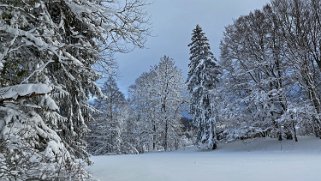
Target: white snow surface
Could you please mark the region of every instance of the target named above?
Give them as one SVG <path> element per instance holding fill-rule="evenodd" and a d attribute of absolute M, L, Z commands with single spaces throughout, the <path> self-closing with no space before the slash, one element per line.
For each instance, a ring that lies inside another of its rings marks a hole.
<path fill-rule="evenodd" d="M 102 181 L 204 181 L 213 181 L 217 180 L 222 181 L 282 181 L 286 180 L 297 181 L 305 181 L 320 180 L 321 146 L 321 140 L 314 137 L 300 137 L 298 143 L 288 140 L 280 142 L 274 139 L 263 138 L 247 141 L 239 141 L 231 143 L 220 144 L 218 150 L 212 151 L 202 152 L 192 147 L 177 151 L 163 153 L 149 153 L 138 155 L 96 156 L 92 158 L 94 165 L 89 168 L 90 172 L 97 178 Z"/>

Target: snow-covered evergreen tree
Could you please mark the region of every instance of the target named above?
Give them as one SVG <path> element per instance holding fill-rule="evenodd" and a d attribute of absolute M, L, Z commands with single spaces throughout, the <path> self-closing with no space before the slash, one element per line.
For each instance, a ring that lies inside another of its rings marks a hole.
<path fill-rule="evenodd" d="M 22 84 L 18 85 L 0 88 L 0 127 L 1 131 L 0 138 L 0 180 L 11 180 L 46 179 L 51 180 L 57 178 L 63 180 L 69 178 L 81 180 L 86 178 L 86 172 L 81 165 L 78 165 L 67 148 L 64 142 L 57 132 L 57 122 L 65 120 L 56 112 L 60 109 L 50 96 L 53 88 L 45 84 Z"/>
<path fill-rule="evenodd" d="M 205 146 L 210 149 L 215 149 L 217 146 L 215 132 L 216 117 L 215 112 L 216 106 L 214 101 L 215 97 L 215 88 L 219 81 L 220 68 L 217 61 L 214 57 L 213 53 L 211 52 L 209 43 L 207 38 L 201 27 L 197 25 L 192 34 L 192 42 L 188 45 L 190 48 L 190 57 L 189 70 L 188 74 L 187 83 L 188 89 L 191 95 L 190 106 L 190 112 L 193 117 L 193 121 L 198 127 L 197 143 L 202 144 L 199 146 Z"/>
<path fill-rule="evenodd" d="M 11 152 L 3 152 L 5 160 L 1 159 L 1 164 L 6 165 L 10 154 L 14 155 L 23 150 L 29 150 L 28 154 L 44 155 L 43 159 L 38 159 L 39 167 L 46 168 L 46 163 L 55 163 L 58 169 L 50 175 L 40 172 L 34 172 L 34 175 L 22 174 L 13 178 L 25 180 L 30 177 L 37 179 L 53 179 L 61 176 L 56 172 L 75 174 L 83 174 L 74 169 L 77 160 L 89 161 L 84 137 L 88 130 L 86 123 L 92 118 L 90 114 L 91 110 L 88 101 L 90 95 L 101 95 L 100 89 L 95 85 L 95 81 L 99 77 L 91 67 L 101 60 L 101 50 L 111 54 L 117 51 L 125 51 L 124 43 L 131 43 L 138 46 L 142 46 L 144 42 L 145 27 L 142 9 L 143 3 L 139 0 L 126 1 L 126 4 L 113 1 L 58 0 L 50 1 L 46 0 L 26 1 L 12 0 L 14 1 L 0 1 L 0 87 L 6 87 L 18 86 L 27 84 L 40 85 L 45 84 L 53 89 L 49 92 L 39 95 L 15 97 L 0 102 L 1 110 L 0 124 L 2 129 L 11 128 L 18 124 L 26 125 L 13 132 L 0 131 L 10 135 L 1 135 L 0 139 L 7 139 L 14 144 L 17 140 L 10 136 L 16 133 L 22 133 L 25 128 L 33 134 L 21 134 L 23 143 L 16 143 L 15 145 L 25 146 L 25 149 L 12 149 L 5 147 Z M 15 174 L 19 170 L 29 171 L 18 163 L 12 170 Z M 82 175 L 78 177 L 69 175 L 71 180 L 81 180 Z M 49 105 L 55 105 L 53 111 Z M 8 180 L 12 177 L 3 176 Z M 36 123 L 41 129 L 32 124 Z M 29 140 L 36 140 L 31 144 Z M 48 155 L 54 159 L 47 159 Z M 67 159 L 60 155 L 67 155 Z M 40 129 L 50 130 L 44 132 Z M 51 149 L 55 151 L 44 152 Z M 27 161 L 31 160 L 26 156 Z M 55 142 L 51 141 L 54 137 Z"/>

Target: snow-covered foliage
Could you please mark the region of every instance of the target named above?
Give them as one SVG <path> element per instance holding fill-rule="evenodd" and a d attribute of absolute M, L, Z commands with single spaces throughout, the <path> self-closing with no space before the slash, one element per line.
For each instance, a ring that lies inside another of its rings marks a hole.
<path fill-rule="evenodd" d="M 129 114 L 128 111 L 129 108 L 125 97 L 118 87 L 116 81 L 114 77 L 109 77 L 102 87 L 102 92 L 105 96 L 105 98 L 100 98 L 96 99 L 93 105 L 98 111 L 93 115 L 96 119 L 89 124 L 91 131 L 88 137 L 89 148 L 88 148 L 91 153 L 95 155 L 108 154 L 112 154 L 131 153 L 136 151 L 132 149 L 131 142 L 126 142 L 127 138 L 127 124 Z"/>
<path fill-rule="evenodd" d="M 180 111 L 181 107 L 184 102 L 182 95 L 184 87 L 181 73 L 177 68 L 171 58 L 164 56 L 161 59 L 159 64 L 154 67 L 148 72 L 141 75 L 130 89 L 130 103 L 131 107 L 135 112 L 135 114 L 131 116 L 131 120 L 135 121 L 136 127 L 135 134 L 138 139 L 137 142 L 138 150 L 142 151 L 159 150 L 171 150 L 179 147 L 179 129 Z"/>
<path fill-rule="evenodd" d="M 46 94 L 51 92 L 52 90 L 52 88 L 47 85 L 43 84 L 21 84 L 19 85 L 4 87 L 0 88 L 0 102 L 2 102 L 5 100 L 9 100 L 11 99 L 15 100 L 20 97 L 29 96 L 33 95 L 33 94 L 37 95 L 42 94 Z"/>
<path fill-rule="evenodd" d="M 89 144 L 89 151 L 95 155 L 106 154 L 139 153 L 158 150 L 171 150 L 176 149 L 183 145 L 190 145 L 191 136 L 188 132 L 192 132 L 191 129 L 187 129 L 181 120 L 181 109 L 184 102 L 182 94 L 184 87 L 181 73 L 177 68 L 171 58 L 164 56 L 161 59 L 159 64 L 151 68 L 149 72 L 143 74 L 137 79 L 135 84 L 130 88 L 129 100 L 126 100 L 124 96 L 120 91 L 115 80 L 112 76 L 105 82 L 102 88 L 102 93 L 106 96 L 101 98 L 96 99 L 93 105 L 98 110 L 94 115 L 96 120 L 90 123 L 91 132 L 88 138 Z"/>
<path fill-rule="evenodd" d="M 191 95 L 190 106 L 190 112 L 193 117 L 193 122 L 197 125 L 199 130 L 197 138 L 197 143 L 198 141 L 200 147 L 210 149 L 216 149 L 216 133 L 215 131 L 217 114 L 215 114 L 216 110 L 215 95 L 215 89 L 219 81 L 220 68 L 217 61 L 214 57 L 212 51 L 211 53 L 210 46 L 208 40 L 203 31 L 198 24 L 193 31 L 192 37 L 192 41 L 189 45 L 190 49 L 190 57 L 189 70 L 188 74 L 187 83 L 188 89 Z"/>
<path fill-rule="evenodd" d="M 259 128 L 263 130 L 266 135 L 277 137 L 280 141 L 284 138 L 292 139 L 296 139 L 297 132 L 314 133 L 320 137 L 320 84 L 321 66 L 318 45 L 320 42 L 316 40 L 321 34 L 319 23 L 316 17 L 320 15 L 321 11 L 320 6 L 321 1 L 285 0 L 275 0 L 270 4 L 265 6 L 263 9 L 252 12 L 248 15 L 242 16 L 235 21 L 234 24 L 227 27 L 221 45 L 221 50 L 222 64 L 225 69 L 223 77 L 225 81 L 220 89 L 221 97 L 220 120 L 225 123 L 225 126 L 235 129 L 239 128 Z M 251 133 L 251 129 L 247 130 Z"/>
<path fill-rule="evenodd" d="M 23 84 L 19 85 L 1 88 L 1 95 L 3 99 L 0 105 L 0 138 L 1 142 L 0 147 L 0 176 L 1 180 L 26 180 L 31 178 L 38 179 L 46 179 L 51 180 L 56 178 L 65 179 L 71 178 L 76 179 L 82 179 L 89 178 L 85 171 L 78 168 L 78 163 L 73 160 L 74 158 L 67 149 L 63 141 L 56 131 L 58 124 L 53 122 L 49 123 L 50 120 L 44 121 L 43 116 L 37 112 L 44 114 L 53 116 L 57 114 L 55 111 L 59 109 L 53 100 L 48 95 L 52 90 L 49 86 L 42 84 Z M 19 97 L 19 102 L 12 101 Z M 37 98 L 29 99 L 34 96 L 38 96 Z M 56 120 L 60 118 L 58 114 Z"/>
<path fill-rule="evenodd" d="M 1 151 L 4 165 L 11 159 L 9 155 L 16 155 L 18 159 L 20 153 L 20 161 L 29 161 L 28 155 L 35 154 L 35 159 L 38 163 L 35 167 L 47 169 L 47 164 L 52 164 L 50 175 L 39 173 L 30 174 L 27 167 L 12 160 L 18 166 L 10 168 L 17 178 L 24 180 L 29 178 L 36 179 L 48 179 L 43 177 L 58 178 L 63 172 L 70 175 L 76 172 L 80 175 L 86 172 L 81 172 L 82 166 L 76 167 L 78 160 L 89 162 L 84 138 L 88 130 L 86 123 L 93 117 L 89 114 L 92 110 L 88 104 L 88 100 L 91 95 L 101 96 L 101 92 L 95 82 L 99 76 L 92 67 L 101 61 L 101 51 L 111 55 L 116 52 L 124 52 L 128 47 L 124 46 L 128 43 L 139 47 L 143 46 L 146 30 L 143 9 L 144 3 L 139 0 L 130 0 L 125 3 L 105 0 L 100 1 L 74 0 L 43 0 L 27 1 L 13 0 L 11 1 L 0 1 L 0 87 L 2 96 L 0 100 L 1 114 L 0 118 L 2 138 L 6 144 L 0 148 L 8 151 Z M 12 145 L 24 147 L 21 149 L 11 149 Z M 2 179 L 11 179 L 10 175 L 2 175 Z M 71 180 L 81 180 L 86 178 L 70 177 Z M 46 94 L 49 87 L 52 93 Z M 18 137 L 20 143 L 16 143 Z M 27 174 L 21 174 L 23 170 Z"/>

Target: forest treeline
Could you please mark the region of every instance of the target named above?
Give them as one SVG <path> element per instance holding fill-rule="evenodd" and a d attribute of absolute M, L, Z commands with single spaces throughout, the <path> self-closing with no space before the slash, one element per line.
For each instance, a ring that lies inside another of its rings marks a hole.
<path fill-rule="evenodd" d="M 183 75 L 177 70 L 175 76 L 166 72 L 169 70 L 156 68 L 162 66 L 168 58 L 164 57 L 158 66 L 143 74 L 137 79 L 134 85 L 130 87 L 127 105 L 128 114 L 126 123 L 130 129 L 122 128 L 124 133 L 131 133 L 130 140 L 123 140 L 123 144 L 130 144 L 122 153 L 131 152 L 133 147 L 136 152 L 175 149 L 190 144 L 195 143 L 203 148 L 216 148 L 216 141 L 222 139 L 227 141 L 269 136 L 279 140 L 286 139 L 292 139 L 298 141 L 297 135 L 308 135 L 313 134 L 317 137 L 321 136 L 320 108 L 321 34 L 320 24 L 321 2 L 317 0 L 304 1 L 300 0 L 276 0 L 260 9 L 252 12 L 235 20 L 233 24 L 227 26 L 220 47 L 221 53 L 218 61 L 211 52 L 208 40 L 199 25 L 193 31 L 190 48 L 189 74 L 187 80 L 182 80 Z M 190 114 L 190 119 L 188 123 L 192 122 L 195 128 L 184 134 L 184 127 L 180 121 L 182 116 L 181 111 L 188 110 Z M 175 80 L 179 80 L 177 84 L 168 84 L 164 82 L 167 76 Z M 117 145 L 121 139 L 110 139 L 106 143 L 112 145 Z M 103 117 L 107 124 L 112 125 L 113 121 L 109 122 L 107 112 Z M 117 149 L 119 154 L 119 146 L 103 150 L 107 152 Z M 168 94 L 172 100 L 166 100 Z M 111 126 L 110 130 L 116 129 Z"/>

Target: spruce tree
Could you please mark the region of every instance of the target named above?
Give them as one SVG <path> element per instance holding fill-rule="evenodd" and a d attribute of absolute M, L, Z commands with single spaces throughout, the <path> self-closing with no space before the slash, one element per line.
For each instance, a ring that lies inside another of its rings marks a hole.
<path fill-rule="evenodd" d="M 217 146 L 215 136 L 215 107 L 214 102 L 215 88 L 219 81 L 218 77 L 220 73 L 220 68 L 212 52 L 207 38 L 201 27 L 197 25 L 192 34 L 192 42 L 188 45 L 190 48 L 190 59 L 188 76 L 187 81 L 187 86 L 189 91 L 191 95 L 190 106 L 190 112 L 193 117 L 193 122 L 198 126 L 197 143 L 201 147 L 205 146 L 210 149 L 215 149 Z"/>

